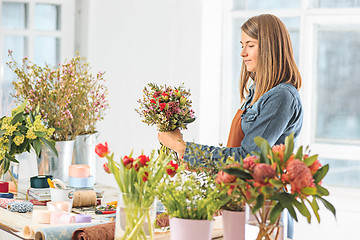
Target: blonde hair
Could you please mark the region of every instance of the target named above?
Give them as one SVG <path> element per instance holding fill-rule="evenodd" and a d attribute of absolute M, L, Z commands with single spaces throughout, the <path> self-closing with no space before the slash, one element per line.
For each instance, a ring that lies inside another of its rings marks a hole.
<path fill-rule="evenodd" d="M 294 86 L 299 90 L 301 86 L 302 82 L 301 76 L 294 59 L 292 46 L 289 33 L 283 22 L 276 16 L 269 14 L 264 14 L 249 18 L 242 26 L 241 29 L 250 37 L 258 40 L 259 48 L 259 52 L 257 62 L 256 73 L 248 72 L 243 60 L 240 77 L 240 93 L 241 101 L 243 101 L 248 93 L 248 84 L 251 77 L 254 80 L 256 85 L 256 89 L 252 104 L 256 102 L 260 97 L 272 88 L 283 82 L 292 84 Z"/>

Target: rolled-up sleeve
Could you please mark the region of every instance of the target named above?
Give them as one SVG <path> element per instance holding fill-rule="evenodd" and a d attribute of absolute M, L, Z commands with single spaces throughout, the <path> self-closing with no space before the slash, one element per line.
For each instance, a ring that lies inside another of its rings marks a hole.
<path fill-rule="evenodd" d="M 269 91 L 259 99 L 258 104 L 254 104 L 251 110 L 256 112 L 256 117 L 250 118 L 246 123 L 243 118 L 244 123 L 243 129 L 245 136 L 241 143 L 241 147 L 234 148 L 218 147 L 202 145 L 189 142 L 187 144 L 184 157 L 184 161 L 192 164 L 204 161 L 204 157 L 213 161 L 218 161 L 226 159 L 228 157 L 233 156 L 235 160 L 240 161 L 240 157 L 244 158 L 253 151 L 258 151 L 260 150 L 254 142 L 255 137 L 260 136 L 266 139 L 271 146 L 275 145 L 277 142 L 287 130 L 291 129 L 292 124 L 302 124 L 302 118 L 300 123 L 296 123 L 299 119 L 300 116 L 298 111 L 299 109 L 297 105 L 301 103 L 297 96 L 285 87 L 280 86 Z M 299 132 L 301 127 L 297 128 Z"/>

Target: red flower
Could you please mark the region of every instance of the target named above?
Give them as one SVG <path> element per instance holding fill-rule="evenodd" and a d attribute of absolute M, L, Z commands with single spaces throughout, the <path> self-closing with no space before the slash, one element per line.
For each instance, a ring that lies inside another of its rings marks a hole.
<path fill-rule="evenodd" d="M 272 166 L 264 163 L 259 163 L 254 169 L 253 177 L 254 177 L 255 182 L 260 184 L 263 185 L 267 184 L 269 180 L 269 179 L 273 179 L 276 175 L 276 173 Z"/>
<path fill-rule="evenodd" d="M 123 160 L 122 158 L 123 165 L 124 163 L 125 168 L 129 169 L 133 167 L 133 163 L 134 159 L 132 158 L 127 157 L 129 156 L 124 156 Z"/>
<path fill-rule="evenodd" d="M 148 181 L 149 172 L 148 174 L 148 172 L 144 172 L 144 176 L 143 174 L 142 179 L 144 182 Z"/>
<path fill-rule="evenodd" d="M 96 145 L 95 150 L 95 151 L 98 156 L 102 158 L 108 155 L 110 152 L 108 148 L 108 145 L 106 141 L 105 144 L 106 145 L 104 145 L 100 143 Z"/>
<path fill-rule="evenodd" d="M 313 178 L 310 170 L 306 165 L 305 163 L 297 159 L 291 161 L 287 164 L 287 168 L 286 168 L 289 181 L 290 181 L 291 189 L 292 194 L 296 192 L 300 193 L 301 189 L 305 188 L 306 187 L 315 187 Z"/>
<path fill-rule="evenodd" d="M 109 174 L 111 173 L 108 167 L 108 163 L 104 163 L 103 166 L 104 171 Z"/>
<path fill-rule="evenodd" d="M 173 161 L 172 161 L 168 163 L 168 168 L 166 169 L 168 176 L 169 174 L 172 178 L 175 175 L 178 168 L 178 164 Z"/>
<path fill-rule="evenodd" d="M 166 106 L 166 103 L 162 103 L 158 104 L 160 105 L 160 111 L 164 110 Z"/>
<path fill-rule="evenodd" d="M 251 173 L 254 169 L 256 165 L 256 161 L 257 163 L 259 159 L 255 156 L 249 156 L 244 159 L 243 160 L 243 167 L 244 169 L 250 171 Z"/>
<path fill-rule="evenodd" d="M 280 163 L 282 163 L 284 159 L 285 145 L 281 144 L 279 145 L 274 145 L 272 148 L 272 152 L 273 150 L 274 155 L 278 157 L 280 161 Z"/>
<path fill-rule="evenodd" d="M 147 165 L 150 160 L 148 156 L 142 155 L 141 154 L 138 158 L 139 160 L 139 164 L 140 162 L 141 166 L 143 166 Z"/>
<path fill-rule="evenodd" d="M 319 161 L 318 159 L 309 167 L 312 175 L 313 175 L 317 172 L 320 167 L 322 167 L 322 165 Z"/>
<path fill-rule="evenodd" d="M 149 101 L 154 104 L 156 104 L 156 100 L 152 99 Z"/>
<path fill-rule="evenodd" d="M 215 180 L 216 184 L 227 183 L 232 183 L 236 181 L 236 176 L 228 174 L 222 171 L 219 171 L 217 175 Z M 241 165 L 239 163 L 235 163 L 235 164 L 228 165 L 226 168 L 236 167 L 240 167 Z"/>

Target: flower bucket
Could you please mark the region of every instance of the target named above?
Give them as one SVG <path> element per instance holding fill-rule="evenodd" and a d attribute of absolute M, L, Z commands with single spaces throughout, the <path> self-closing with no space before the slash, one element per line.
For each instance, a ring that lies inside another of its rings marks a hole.
<path fill-rule="evenodd" d="M 213 221 L 209 220 L 201 220 L 187 219 L 175 218 L 171 218 L 170 221 L 170 239 L 173 240 L 210 240 L 212 237 L 212 231 Z"/>
<path fill-rule="evenodd" d="M 76 137 L 74 145 L 74 153 L 73 164 L 81 164 L 88 165 L 90 168 L 90 174 L 94 179 L 94 184 L 96 181 L 96 155 L 95 151 L 96 139 L 98 135 L 97 133 L 92 133 L 94 134 L 90 134 L 80 135 Z"/>
<path fill-rule="evenodd" d="M 141 206 L 142 203 L 147 202 L 146 200 L 139 198 L 139 196 L 135 194 L 120 193 L 116 213 L 115 236 L 115 240 L 131 240 L 154 239 L 154 223 L 156 215 L 155 204 L 145 204 L 151 206 Z"/>
<path fill-rule="evenodd" d="M 9 184 L 9 192 L 15 194 L 13 195 L 17 195 L 18 193 L 19 175 L 19 163 L 17 163 L 11 162 L 10 165 L 9 169 L 2 177 L 2 181 L 10 183 Z"/>
<path fill-rule="evenodd" d="M 59 141 L 55 142 L 55 147 L 58 153 L 58 157 L 51 152 L 46 148 L 43 147 L 41 151 L 41 157 L 37 159 L 38 163 L 38 175 L 52 175 L 54 179 L 55 177 L 65 182 L 69 182 L 69 166 L 71 165 L 72 161 L 74 145 L 75 140 L 68 141 Z"/>
<path fill-rule="evenodd" d="M 245 219 L 246 214 L 245 211 L 239 212 L 241 211 L 233 211 L 223 210 L 222 212 L 223 228 L 224 240 L 245 240 L 245 223 L 246 217 Z"/>

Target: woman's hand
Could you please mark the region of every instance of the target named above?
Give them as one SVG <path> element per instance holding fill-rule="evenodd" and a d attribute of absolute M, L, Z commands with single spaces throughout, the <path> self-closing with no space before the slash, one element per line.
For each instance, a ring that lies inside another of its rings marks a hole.
<path fill-rule="evenodd" d="M 166 132 L 158 132 L 158 139 L 162 144 L 170 149 L 171 149 L 178 153 L 177 154 L 181 157 L 183 156 L 185 152 L 186 144 L 183 140 L 182 134 L 181 133 L 179 129 L 175 129 L 177 130 Z"/>

